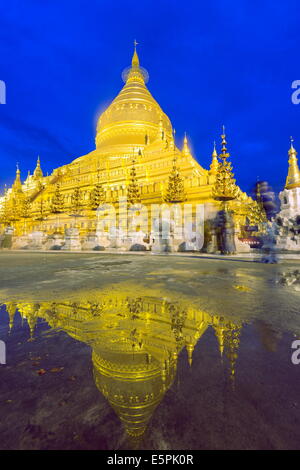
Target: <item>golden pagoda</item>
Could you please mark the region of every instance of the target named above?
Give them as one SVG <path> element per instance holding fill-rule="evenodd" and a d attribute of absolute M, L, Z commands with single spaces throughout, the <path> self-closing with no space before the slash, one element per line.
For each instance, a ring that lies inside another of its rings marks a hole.
<path fill-rule="evenodd" d="M 40 158 L 34 171 L 22 185 L 19 168 L 13 187 L 8 190 L 5 198 L 0 199 L 0 207 L 9 198 L 17 203 L 22 194 L 31 200 L 31 217 L 26 221 L 27 233 L 40 230 L 49 236 L 57 231 L 57 214 L 51 210 L 57 197 L 57 187 L 61 193 L 61 204 L 64 208 L 59 217 L 60 229 L 61 233 L 73 226 L 72 214 L 72 195 L 76 187 L 80 189 L 81 199 L 79 232 L 82 239 L 91 231 L 96 229 L 95 211 L 90 202 L 92 193 L 97 185 L 104 189 L 103 200 L 115 206 L 118 214 L 119 199 L 126 197 L 132 183 L 133 162 L 134 160 L 134 179 L 138 186 L 139 199 L 143 206 L 149 207 L 153 204 L 164 204 L 169 179 L 176 161 L 176 171 L 180 176 L 185 202 L 192 205 L 194 213 L 196 205 L 204 204 L 206 221 L 214 216 L 220 206 L 220 201 L 216 201 L 213 195 L 213 189 L 217 175 L 217 155 L 215 149 L 212 158 L 212 163 L 209 170 L 204 169 L 192 155 L 185 135 L 182 150 L 177 147 L 171 121 L 151 94 L 147 87 L 148 73 L 140 64 L 135 42 L 131 66 L 124 70 L 122 77 L 125 83 L 118 95 L 100 116 L 97 124 L 95 141 L 96 147 L 92 152 L 74 159 L 71 163 L 57 168 L 48 176 L 43 175 Z M 237 227 L 244 225 L 247 212 L 251 207 L 252 200 L 238 188 L 238 196 L 228 204 L 234 209 Z M 23 229 L 22 215 L 18 214 L 10 223 L 14 228 L 14 234 L 22 235 Z M 3 229 L 7 224 L 7 220 L 2 217 L 0 223 Z M 48 217 L 40 216 L 42 203 L 44 213 Z"/>

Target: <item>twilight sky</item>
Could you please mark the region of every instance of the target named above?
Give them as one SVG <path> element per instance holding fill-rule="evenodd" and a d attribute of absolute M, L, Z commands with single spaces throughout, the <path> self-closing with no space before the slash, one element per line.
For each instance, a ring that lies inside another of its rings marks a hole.
<path fill-rule="evenodd" d="M 148 88 L 170 118 L 176 130 L 177 144 L 181 147 L 184 131 L 188 134 L 196 159 L 206 168 L 210 165 L 213 140 L 219 144 L 222 123 L 226 126 L 228 145 L 238 183 L 243 190 L 249 190 L 257 178 L 266 179 L 279 191 L 284 185 L 287 172 L 287 155 L 290 134 L 295 138 L 294 144 L 300 154 L 300 106 L 292 103 L 292 82 L 300 78 L 300 13 L 299 0 L 234 0 L 194 1 L 156 0 L 91 0 L 87 1 L 43 0 L 11 0 L 0 5 L 0 79 L 5 81 L 7 89 L 7 104 L 0 106 L 0 190 L 14 179 L 16 161 L 20 163 L 23 178 L 34 169 L 37 155 L 41 156 L 42 168 L 46 172 L 94 149 L 95 126 L 97 117 L 122 88 L 121 71 L 130 64 L 135 37 L 139 43 L 138 49 L 141 65 L 148 70 L 150 77 Z"/>

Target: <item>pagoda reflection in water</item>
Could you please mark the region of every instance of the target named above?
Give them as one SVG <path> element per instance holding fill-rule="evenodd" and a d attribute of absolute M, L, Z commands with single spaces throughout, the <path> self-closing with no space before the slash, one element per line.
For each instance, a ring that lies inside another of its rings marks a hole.
<path fill-rule="evenodd" d="M 100 295 L 92 301 L 85 300 L 77 302 L 66 301 L 31 303 L 16 303 L 10 302 L 5 304 L 9 317 L 9 327 L 12 331 L 15 313 L 19 311 L 22 321 L 26 320 L 29 326 L 31 339 L 33 339 L 36 324 L 39 318 L 45 320 L 51 328 L 62 330 L 72 337 L 91 346 L 95 383 L 118 415 L 130 437 L 138 438 L 143 435 L 155 409 L 162 400 L 166 392 L 172 385 L 176 376 L 179 353 L 186 349 L 189 364 L 192 365 L 193 351 L 199 339 L 209 327 L 213 328 L 218 341 L 220 354 L 225 356 L 230 381 L 233 388 L 235 380 L 235 368 L 240 340 L 241 323 L 235 323 L 223 317 L 208 314 L 184 303 L 148 296 L 142 297 L 130 295 L 125 291 Z"/>

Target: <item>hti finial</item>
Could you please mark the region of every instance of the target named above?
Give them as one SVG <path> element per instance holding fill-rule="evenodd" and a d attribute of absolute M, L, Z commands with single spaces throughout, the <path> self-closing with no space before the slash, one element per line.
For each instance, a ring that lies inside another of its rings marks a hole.
<path fill-rule="evenodd" d="M 290 136 L 291 148 L 293 148 L 293 144 L 294 140 L 292 136 Z"/>
<path fill-rule="evenodd" d="M 134 40 L 134 53 L 132 59 L 132 67 L 139 67 L 139 59 L 137 54 L 136 47 L 138 44 L 136 40 Z"/>
<path fill-rule="evenodd" d="M 222 141 L 222 153 L 225 158 L 225 154 L 226 156 L 226 157 L 230 155 L 227 155 L 227 148 L 226 146 L 227 144 L 225 131 L 225 127 L 224 125 L 222 126 L 223 134 L 221 135 Z"/>

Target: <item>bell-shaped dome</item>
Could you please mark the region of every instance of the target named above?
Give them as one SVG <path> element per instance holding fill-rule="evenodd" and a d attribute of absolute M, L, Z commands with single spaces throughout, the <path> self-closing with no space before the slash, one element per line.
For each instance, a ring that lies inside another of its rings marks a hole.
<path fill-rule="evenodd" d="M 117 354 L 112 351 L 101 351 L 101 355 L 94 348 L 92 357 L 94 368 L 94 376 L 97 387 L 109 402 L 122 422 L 128 435 L 132 437 L 142 436 L 145 431 L 154 411 L 163 398 L 166 392 L 173 383 L 176 372 L 176 361 L 172 360 L 167 371 L 163 369 L 161 364 L 154 357 L 150 364 L 145 361 L 145 353 L 138 353 L 133 357 L 132 351 Z"/>
<path fill-rule="evenodd" d="M 146 142 L 151 142 L 157 138 L 161 125 L 163 127 L 166 137 L 172 138 L 172 127 L 168 116 L 164 113 L 147 88 L 145 84 L 147 72 L 140 66 L 137 53 L 135 48 L 132 60 L 132 65 L 123 75 L 126 83 L 123 88 L 107 109 L 103 112 L 98 121 L 96 139 L 96 148 L 105 151 L 112 148 L 119 153 L 131 151 L 133 147 L 137 147 L 144 146 Z"/>

